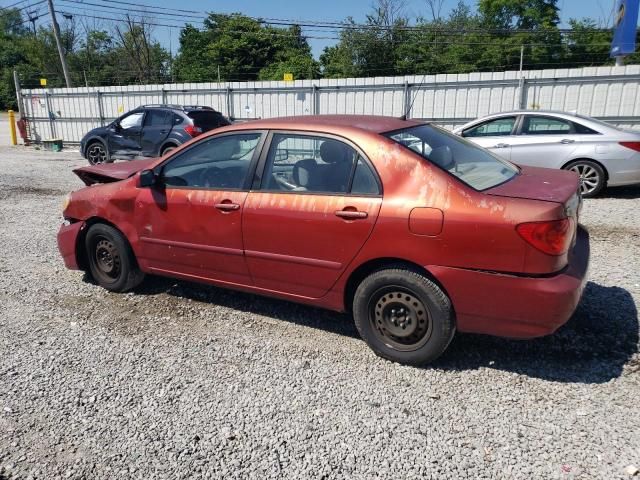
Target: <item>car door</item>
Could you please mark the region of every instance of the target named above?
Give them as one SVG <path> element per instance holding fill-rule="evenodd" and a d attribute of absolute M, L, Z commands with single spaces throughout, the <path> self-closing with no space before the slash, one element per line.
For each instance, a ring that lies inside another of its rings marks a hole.
<path fill-rule="evenodd" d="M 109 149 L 112 154 L 134 156 L 140 154 L 141 150 L 141 144 L 140 144 L 142 127 L 145 114 L 143 110 L 136 110 L 120 118 L 114 122 L 110 128 L 109 143 Z"/>
<path fill-rule="evenodd" d="M 248 190 L 264 134 L 258 130 L 239 133 L 233 132 L 203 139 L 185 150 L 175 154 L 157 169 L 158 186 L 141 190 L 136 202 L 135 218 L 140 247 L 139 260 L 152 272 L 203 280 L 212 280 L 225 283 L 247 285 L 251 283 L 249 272 L 243 254 L 242 225 L 241 221 Z"/>
<path fill-rule="evenodd" d="M 165 110 L 157 109 L 147 109 L 141 135 L 141 145 L 142 155 L 147 156 L 158 156 L 160 147 L 171 131 L 173 118 L 173 113 Z"/>
<path fill-rule="evenodd" d="M 511 160 L 517 164 L 551 168 L 561 168 L 578 146 L 581 136 L 577 133 L 573 122 L 559 117 L 530 114 L 525 114 L 522 118 L 521 124 L 511 141 Z"/>
<path fill-rule="evenodd" d="M 317 299 L 327 293 L 369 237 L 377 218 L 382 200 L 381 187 L 375 171 L 360 151 L 344 139 L 316 134 L 304 134 L 297 132 L 275 132 L 270 135 L 269 146 L 263 152 L 256 182 L 246 201 L 243 217 L 243 235 L 246 260 L 255 285 L 264 289 Z"/>
<path fill-rule="evenodd" d="M 511 148 L 512 134 L 514 133 L 518 118 L 518 115 L 510 115 L 491 119 L 472 126 L 462 131 L 461 136 L 466 138 L 481 146 L 490 150 L 508 161 L 511 156 Z"/>

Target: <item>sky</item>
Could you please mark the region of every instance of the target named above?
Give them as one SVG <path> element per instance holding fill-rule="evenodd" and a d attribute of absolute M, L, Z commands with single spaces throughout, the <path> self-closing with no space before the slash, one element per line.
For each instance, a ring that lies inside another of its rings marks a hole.
<path fill-rule="evenodd" d="M 164 8 L 183 9 L 203 12 L 234 13 L 238 12 L 252 17 L 279 18 L 290 20 L 341 21 L 350 16 L 357 22 L 364 22 L 366 15 L 372 11 L 373 0 L 204 0 L 188 2 L 178 2 L 174 0 L 127 0 L 121 0 L 111 3 L 107 0 L 53 0 L 57 11 L 77 12 L 106 17 L 117 17 L 120 10 L 110 9 L 116 7 L 140 9 L 130 4 L 142 4 L 156 7 L 142 10 L 151 12 L 155 9 L 160 11 Z M 562 26 L 567 26 L 568 19 L 589 17 L 606 23 L 615 0 L 558 0 Z M 180 29 L 155 26 L 154 34 L 161 44 L 175 55 L 178 49 Z M 430 14 L 425 0 L 406 0 L 406 14 L 413 19 L 421 15 L 430 19 Z M 336 43 L 334 39 L 309 38 L 314 57 L 318 58 L 325 47 Z M 44 14 L 47 10 L 46 2 L 34 0 L 22 0 L 19 7 L 32 5 L 32 15 Z M 178 14 L 174 17 L 157 16 L 156 23 L 173 24 L 181 24 L 188 19 Z M 336 33 L 329 31 L 312 31 L 305 29 L 305 34 L 311 37 L 336 37 Z M 444 0 L 442 15 L 446 17 L 459 0 Z M 0 7 L 12 5 L 17 0 L 0 0 Z M 475 11 L 477 0 L 464 0 Z M 49 19 L 43 16 L 37 23 L 49 24 Z M 189 19 L 194 25 L 201 26 L 201 20 Z M 95 6 L 103 3 L 108 6 L 101 9 Z M 82 1 L 94 5 L 81 5 Z M 154 15 L 150 13 L 144 17 L 150 18 Z"/>

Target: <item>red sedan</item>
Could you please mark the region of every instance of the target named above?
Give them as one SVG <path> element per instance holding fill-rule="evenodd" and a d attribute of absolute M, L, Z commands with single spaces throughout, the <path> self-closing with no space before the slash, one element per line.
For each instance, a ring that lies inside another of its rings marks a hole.
<path fill-rule="evenodd" d="M 360 335 L 378 355 L 402 363 L 421 364 L 434 360 L 447 348 L 456 330 L 527 339 L 551 333 L 567 321 L 577 306 L 585 283 L 589 252 L 588 233 L 577 223 L 581 205 L 578 176 L 574 172 L 516 166 L 436 126 L 415 121 L 369 116 L 307 116 L 256 121 L 222 128 L 196 138 L 161 158 L 80 168 L 75 171 L 88 186 L 69 195 L 64 208 L 65 221 L 58 234 L 59 249 L 68 268 L 86 270 L 102 287 L 119 293 L 136 287 L 147 274 L 163 275 L 262 294 L 339 311 L 352 311 Z"/>

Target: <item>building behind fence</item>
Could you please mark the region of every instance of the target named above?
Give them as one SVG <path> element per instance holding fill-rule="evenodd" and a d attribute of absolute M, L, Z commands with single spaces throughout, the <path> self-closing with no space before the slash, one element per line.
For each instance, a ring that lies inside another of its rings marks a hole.
<path fill-rule="evenodd" d="M 106 125 L 122 114 L 140 105 L 155 104 L 208 105 L 234 119 L 241 120 L 298 115 L 325 114 L 367 114 L 400 116 L 408 111 L 408 117 L 434 121 L 450 128 L 486 114 L 522 108 L 563 110 L 596 117 L 623 127 L 640 128 L 640 65 L 630 65 L 623 67 L 590 67 L 578 69 L 559 69 L 524 71 L 493 72 L 415 76 L 279 81 L 212 83 L 197 83 L 20 90 L 19 101 L 22 116 L 28 119 L 30 140 L 37 142 L 52 138 L 61 138 L 68 143 L 79 142 L 85 133 L 93 128 Z"/>

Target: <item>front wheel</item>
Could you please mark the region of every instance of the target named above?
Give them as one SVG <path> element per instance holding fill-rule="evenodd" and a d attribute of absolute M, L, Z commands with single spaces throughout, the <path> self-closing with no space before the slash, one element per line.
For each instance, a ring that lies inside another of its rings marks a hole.
<path fill-rule="evenodd" d="M 91 165 L 96 165 L 109 162 L 109 156 L 106 148 L 100 141 L 95 141 L 87 147 L 86 155 L 87 159 Z"/>
<path fill-rule="evenodd" d="M 606 185 L 606 178 L 604 170 L 598 163 L 588 160 L 579 160 L 570 163 L 564 167 L 567 170 L 576 172 L 580 178 L 580 190 L 583 197 L 588 198 L 593 197 L 600 193 Z"/>
<path fill-rule="evenodd" d="M 105 224 L 94 224 L 89 229 L 86 235 L 85 244 L 90 274 L 97 283 L 105 289 L 116 292 L 125 292 L 139 285 L 144 278 L 144 273 L 140 271 L 128 241 L 117 229 Z"/>
<path fill-rule="evenodd" d="M 358 287 L 354 296 L 353 309 L 355 324 L 361 336 L 378 356 L 400 363 L 414 365 L 422 365 L 433 361 L 443 353 L 452 339 L 455 332 L 455 322 L 451 302 L 442 290 L 432 281 L 421 273 L 403 268 L 390 268 L 377 271 L 366 277 Z"/>

